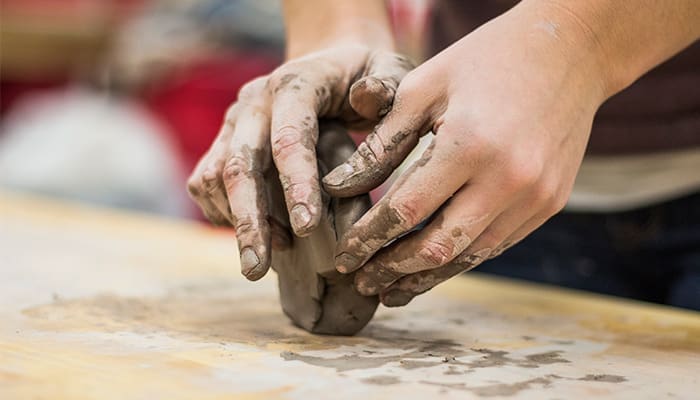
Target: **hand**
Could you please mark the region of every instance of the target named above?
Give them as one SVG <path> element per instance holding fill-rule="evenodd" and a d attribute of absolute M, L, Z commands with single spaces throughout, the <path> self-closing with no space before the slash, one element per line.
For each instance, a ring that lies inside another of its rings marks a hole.
<path fill-rule="evenodd" d="M 432 131 L 435 135 L 429 148 L 398 180 L 386 195 L 349 230 L 337 246 L 336 268 L 345 274 L 361 268 L 356 275 L 355 283 L 358 291 L 366 295 L 378 294 L 386 306 L 405 305 L 413 297 L 501 252 L 521 240 L 564 206 L 570 192 L 586 146 L 594 114 L 605 97 L 597 60 L 589 53 L 590 47 L 575 45 L 574 29 L 563 30 L 518 7 L 510 12 L 483 26 L 408 74 L 399 87 L 393 109 L 346 163 L 334 170 L 322 180 L 330 195 L 348 196 L 367 191 L 381 183 L 415 146 L 420 136 Z M 410 232 L 423 221 L 428 221 L 423 229 Z"/>
<path fill-rule="evenodd" d="M 231 224 L 235 229 L 241 256 L 242 273 L 250 280 L 260 279 L 269 269 L 271 240 L 281 245 L 289 240 L 281 225 L 269 220 L 269 206 L 266 197 L 263 175 L 273 160 L 278 170 L 293 230 L 299 236 L 308 235 L 319 224 L 321 199 L 315 148 L 318 135 L 318 118 L 335 118 L 352 127 L 370 127 L 390 110 L 398 83 L 412 66 L 404 57 L 388 51 L 377 51 L 361 45 L 343 45 L 329 48 L 286 62 L 271 74 L 248 83 L 239 92 L 238 101 L 229 108 L 218 136 L 209 150 L 200 161 L 188 181 L 188 191 L 210 221 L 216 224 Z"/>

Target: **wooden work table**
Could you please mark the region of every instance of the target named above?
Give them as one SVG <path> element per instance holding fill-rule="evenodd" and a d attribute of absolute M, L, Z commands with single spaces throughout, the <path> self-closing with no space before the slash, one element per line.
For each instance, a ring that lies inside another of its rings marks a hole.
<path fill-rule="evenodd" d="M 240 276 L 234 237 L 226 231 L 195 224 L 109 210 L 102 210 L 4 193 L 0 197 L 0 399 L 211 399 L 230 398 L 263 399 L 479 398 L 540 399 L 600 398 L 629 399 L 687 399 L 700 397 L 700 314 L 527 284 L 474 276 L 454 279 L 400 309 L 380 309 L 371 324 L 355 338 L 314 336 L 292 326 L 279 307 L 274 273 L 257 283 L 247 282 Z"/>

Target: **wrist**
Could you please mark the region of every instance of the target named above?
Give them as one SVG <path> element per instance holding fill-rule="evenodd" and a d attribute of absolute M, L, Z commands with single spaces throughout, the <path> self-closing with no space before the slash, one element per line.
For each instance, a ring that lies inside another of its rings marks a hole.
<path fill-rule="evenodd" d="M 287 28 L 286 59 L 293 59 L 314 52 L 332 47 L 347 45 L 361 45 L 372 49 L 394 51 L 395 45 L 392 33 L 389 27 L 376 21 L 364 19 L 356 19 L 346 21 L 330 30 L 324 30 L 322 34 L 315 29 L 293 30 Z"/>
<path fill-rule="evenodd" d="M 628 85 L 625 74 L 620 73 L 617 60 L 610 55 L 599 30 L 588 21 L 593 13 L 593 9 L 583 10 L 588 5 L 576 3 L 576 9 L 567 3 L 555 0 L 525 0 L 511 11 L 524 25 L 528 40 L 547 50 L 543 54 L 561 61 L 560 67 L 571 71 L 572 77 L 579 78 L 601 103 Z"/>
<path fill-rule="evenodd" d="M 384 50 L 394 50 L 394 43 L 386 5 L 384 0 L 364 0 L 342 1 L 314 0 L 284 0 L 284 14 L 287 44 L 286 49 L 286 55 L 288 59 L 295 58 L 313 52 L 340 44 L 358 44 L 372 48 Z"/>
<path fill-rule="evenodd" d="M 560 31 L 569 44 L 573 53 L 580 52 L 579 60 L 585 57 L 593 61 L 590 66 L 600 78 L 606 99 L 624 89 L 645 73 L 700 38 L 700 26 L 697 22 L 700 17 L 700 3 L 696 0 L 654 1 L 650 0 L 630 2 L 611 0 L 568 1 L 563 0 L 525 0 L 518 6 L 536 11 L 544 21 L 551 21 L 558 25 Z"/>

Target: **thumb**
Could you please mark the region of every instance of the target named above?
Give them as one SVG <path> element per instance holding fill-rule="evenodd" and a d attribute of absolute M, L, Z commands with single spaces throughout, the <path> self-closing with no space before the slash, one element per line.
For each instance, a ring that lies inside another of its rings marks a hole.
<path fill-rule="evenodd" d="M 389 112 L 392 106 L 397 87 L 405 75 L 414 67 L 413 63 L 403 56 L 392 52 L 383 51 L 373 53 L 369 58 L 365 76 L 354 83 L 350 89 L 349 98 L 350 105 L 356 113 L 367 120 L 376 121 Z"/>

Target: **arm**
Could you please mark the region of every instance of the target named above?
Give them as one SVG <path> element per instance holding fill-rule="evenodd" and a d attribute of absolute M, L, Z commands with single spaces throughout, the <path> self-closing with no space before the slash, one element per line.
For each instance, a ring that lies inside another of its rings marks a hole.
<path fill-rule="evenodd" d="M 416 144 L 420 136 L 432 131 L 435 135 L 429 149 L 393 186 L 388 193 L 349 230 L 337 245 L 336 267 L 341 272 L 360 270 L 354 277 L 358 291 L 366 295 L 380 294 L 384 305 L 404 305 L 414 296 L 455 275 L 496 256 L 531 233 L 565 206 L 584 153 L 597 107 L 647 71 L 696 40 L 700 34 L 700 2 L 693 0 L 641 0 L 626 2 L 611 0 L 573 1 L 555 0 L 527 0 L 476 30 L 409 73 L 399 87 L 393 109 L 350 159 L 323 179 L 329 193 L 344 197 L 368 190 L 380 184 Z M 428 223 L 422 230 L 406 234 L 423 221 Z"/>

